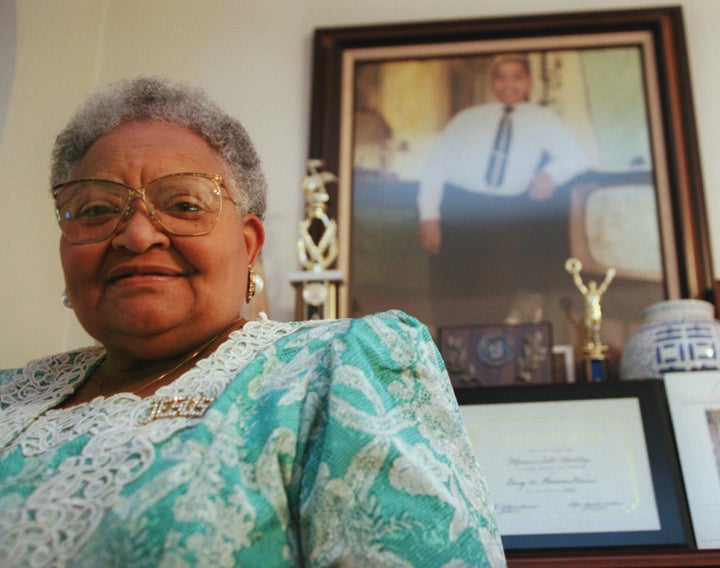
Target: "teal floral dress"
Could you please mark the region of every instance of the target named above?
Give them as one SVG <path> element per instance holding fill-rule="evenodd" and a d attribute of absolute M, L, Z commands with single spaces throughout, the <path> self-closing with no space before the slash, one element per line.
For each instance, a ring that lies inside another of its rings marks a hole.
<path fill-rule="evenodd" d="M 429 567 L 504 566 L 505 562 L 486 487 L 463 426 L 441 359 L 425 327 L 404 313 L 389 312 L 352 320 L 282 323 L 265 320 L 250 323 L 232 334 L 214 353 L 148 399 L 122 393 L 65 409 L 53 409 L 74 390 L 104 358 L 102 348 L 88 348 L 36 360 L 23 369 L 0 371 L 0 566 L 229 566 L 425 566 Z"/>

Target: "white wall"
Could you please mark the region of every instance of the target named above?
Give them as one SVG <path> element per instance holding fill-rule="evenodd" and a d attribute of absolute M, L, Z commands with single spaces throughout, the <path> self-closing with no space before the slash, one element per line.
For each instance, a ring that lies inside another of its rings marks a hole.
<path fill-rule="evenodd" d="M 213 98 L 245 123 L 265 161 L 271 189 L 265 259 L 272 317 L 279 319 L 291 319 L 293 298 L 286 274 L 298 268 L 294 253 L 296 223 L 302 218 L 303 196 L 299 188 L 307 155 L 313 28 L 322 27 L 641 7 L 668 4 L 657 0 L 505 0 L 501 3 L 483 0 L 58 0 L 17 0 L 17 52 L 8 112 L 0 143 L 0 244 L 0 368 L 23 365 L 27 360 L 89 342 L 69 311 L 61 307 L 59 297 L 64 286 L 57 253 L 58 234 L 47 189 L 49 154 L 54 136 L 86 93 L 113 80 L 139 74 L 159 74 L 204 86 Z M 720 268 L 720 192 L 720 162 L 713 153 L 720 145 L 720 119 L 715 98 L 720 91 L 716 36 L 720 25 L 720 3 L 715 0 L 678 0 L 684 11 L 715 268 Z"/>

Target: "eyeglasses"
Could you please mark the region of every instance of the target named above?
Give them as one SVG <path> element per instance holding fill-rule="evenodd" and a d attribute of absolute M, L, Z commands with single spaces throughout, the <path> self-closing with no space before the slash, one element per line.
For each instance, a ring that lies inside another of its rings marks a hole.
<path fill-rule="evenodd" d="M 52 186 L 52 195 L 56 202 L 56 217 L 64 235 L 71 243 L 82 244 L 98 242 L 109 238 L 121 223 L 129 219 L 136 209 L 131 204 L 137 199 L 141 199 L 150 218 L 170 234 L 181 236 L 197 236 L 207 234 L 214 228 L 221 213 L 223 196 L 221 190 L 223 179 L 216 175 L 200 173 L 176 173 L 157 178 L 137 188 L 113 180 L 89 178 L 68 181 Z"/>

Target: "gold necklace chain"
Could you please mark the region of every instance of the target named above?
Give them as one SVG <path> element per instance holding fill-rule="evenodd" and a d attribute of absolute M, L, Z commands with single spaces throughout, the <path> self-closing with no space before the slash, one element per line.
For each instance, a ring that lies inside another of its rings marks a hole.
<path fill-rule="evenodd" d="M 240 316 L 234 320 L 231 324 L 198 348 L 188 356 L 184 358 L 177 364 L 168 370 L 162 373 L 139 388 L 131 392 L 132 394 L 136 394 L 157 383 L 193 360 L 197 357 L 233 325 L 244 318 Z M 99 375 L 95 375 L 96 382 L 98 386 L 98 394 L 102 396 L 102 377 Z"/>

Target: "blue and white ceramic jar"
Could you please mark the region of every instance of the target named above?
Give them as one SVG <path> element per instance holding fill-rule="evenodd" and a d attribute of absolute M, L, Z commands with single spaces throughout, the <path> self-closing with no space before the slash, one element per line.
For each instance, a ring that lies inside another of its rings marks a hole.
<path fill-rule="evenodd" d="M 648 307 L 644 313 L 644 323 L 631 337 L 624 349 L 621 359 L 621 379 L 641 379 L 662 378 L 663 374 L 668 372 L 710 370 L 720 369 L 720 324 L 714 318 L 714 305 L 703 300 L 679 299 L 660 302 Z"/>

